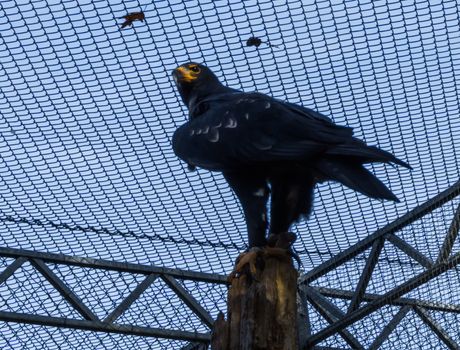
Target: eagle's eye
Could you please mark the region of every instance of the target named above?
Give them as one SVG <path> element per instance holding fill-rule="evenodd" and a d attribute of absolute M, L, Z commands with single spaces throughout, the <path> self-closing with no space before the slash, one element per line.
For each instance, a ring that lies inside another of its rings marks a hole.
<path fill-rule="evenodd" d="M 200 73 L 201 69 L 196 65 L 193 65 L 189 66 L 189 69 L 194 72 L 196 73 Z"/>

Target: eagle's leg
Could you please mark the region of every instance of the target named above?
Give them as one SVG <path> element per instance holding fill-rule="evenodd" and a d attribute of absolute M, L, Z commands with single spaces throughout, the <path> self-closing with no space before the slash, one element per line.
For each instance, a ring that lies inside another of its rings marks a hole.
<path fill-rule="evenodd" d="M 269 189 L 264 177 L 245 170 L 244 172 L 224 172 L 223 175 L 238 198 L 243 209 L 247 226 L 249 244 L 249 248 L 256 247 L 261 247 L 266 245 L 267 213 L 267 203 L 269 195 Z"/>
<path fill-rule="evenodd" d="M 314 182 L 307 176 L 296 173 L 290 174 L 279 174 L 270 178 L 272 194 L 271 205 L 270 232 L 269 243 L 279 241 L 278 235 L 287 233 L 293 223 L 304 217 L 308 217 L 312 208 Z"/>

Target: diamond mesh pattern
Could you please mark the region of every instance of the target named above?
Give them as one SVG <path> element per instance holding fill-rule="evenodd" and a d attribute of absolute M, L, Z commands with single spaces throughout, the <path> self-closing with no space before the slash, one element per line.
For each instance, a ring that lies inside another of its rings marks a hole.
<path fill-rule="evenodd" d="M 247 91 L 255 90 L 310 107 L 332 117 L 335 122 L 354 127 L 357 136 L 408 161 L 415 168 L 412 172 L 379 165 L 371 168 L 402 199 L 400 204 L 376 202 L 334 183 L 322 184 L 316 190 L 315 211 L 308 223 L 301 222 L 292 229 L 298 236 L 295 247 L 307 272 L 457 181 L 460 145 L 458 84 L 460 52 L 459 2 L 451 0 L 436 3 L 428 1 L 291 1 L 284 3 L 269 0 L 216 2 L 211 0 L 196 1 L 72 0 L 0 1 L 0 246 L 224 274 L 229 272 L 238 253 L 246 248 L 246 230 L 240 206 L 220 175 L 201 170 L 190 174 L 172 152 L 170 140 L 175 128 L 186 120 L 186 111 L 175 89 L 169 72 L 179 64 L 192 60 L 206 63 L 227 85 Z M 9 323 L 1 323 L 0 347 L 7 349 L 107 348 L 112 349 L 179 349 L 187 343 Z M 106 315 L 139 281 L 136 276 L 49 265 L 99 316 Z M 35 273 L 31 264 L 24 264 L 14 277 L 0 286 L 0 308 L 74 317 L 65 302 Z M 125 314 L 126 321 L 204 331 L 190 313 L 178 319 L 182 306 L 170 300 L 168 290 L 156 280 L 149 299 L 138 301 L 146 314 Z M 435 261 L 458 200 L 402 230 L 399 236 Z M 378 294 L 419 270 L 407 256 L 386 245 L 369 287 Z M 413 313 L 384 344 L 388 348 L 444 348 L 426 326 L 419 328 L 420 319 Z M 213 316 L 225 308 L 225 291 L 217 287 L 184 282 L 186 287 Z M 454 270 L 419 293 L 426 300 L 446 299 L 458 301 L 458 270 Z M 353 291 L 367 253 L 339 272 L 332 272 L 320 282 Z M 120 31 L 121 16 L 140 10 L 145 11 L 146 21 Z M 245 42 L 251 35 L 278 46 L 245 47 Z M 10 261 L 1 259 L 0 270 Z M 383 310 L 388 321 L 394 314 Z M 365 333 L 372 328 L 371 323 L 362 328 Z M 341 341 L 330 346 L 347 346 Z"/>

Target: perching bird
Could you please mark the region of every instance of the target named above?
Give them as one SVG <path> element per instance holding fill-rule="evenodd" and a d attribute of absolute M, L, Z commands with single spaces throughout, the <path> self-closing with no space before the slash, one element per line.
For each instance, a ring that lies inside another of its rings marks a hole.
<path fill-rule="evenodd" d="M 173 76 L 182 99 L 189 111 L 189 121 L 178 128 L 174 134 L 172 143 L 175 154 L 191 167 L 200 167 L 208 170 L 221 172 L 240 201 L 245 215 L 250 247 L 266 245 L 267 214 L 267 203 L 271 192 L 270 235 L 277 235 L 287 232 L 292 224 L 303 217 L 308 217 L 312 210 L 314 186 L 322 181 L 337 181 L 350 188 L 372 198 L 398 201 L 397 197 L 362 164 L 378 162 L 394 163 L 410 169 L 409 165 L 390 154 L 353 137 L 352 128 L 334 124 L 330 119 L 315 111 L 292 103 L 280 101 L 260 93 L 245 93 L 223 85 L 208 67 L 192 62 L 181 65 L 173 71 Z"/>

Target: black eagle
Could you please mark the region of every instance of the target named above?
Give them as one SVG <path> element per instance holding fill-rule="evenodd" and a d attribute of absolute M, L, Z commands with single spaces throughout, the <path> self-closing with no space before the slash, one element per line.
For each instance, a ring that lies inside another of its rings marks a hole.
<path fill-rule="evenodd" d="M 183 101 L 189 110 L 189 121 L 178 128 L 174 134 L 172 143 L 175 154 L 191 167 L 200 167 L 208 170 L 221 172 L 241 202 L 247 225 L 250 247 L 266 245 L 267 215 L 267 202 L 271 194 L 270 226 L 269 233 L 273 235 L 287 232 L 292 224 L 303 217 L 308 217 L 312 209 L 314 185 L 324 181 L 336 181 L 371 198 L 398 201 L 397 197 L 363 165 L 375 162 L 394 163 L 410 169 L 409 165 L 390 154 L 353 137 L 352 128 L 334 124 L 330 119 L 315 111 L 292 103 L 280 101 L 260 93 L 245 93 L 223 85 L 208 67 L 192 62 L 181 65 L 173 71 L 173 76 Z"/>

